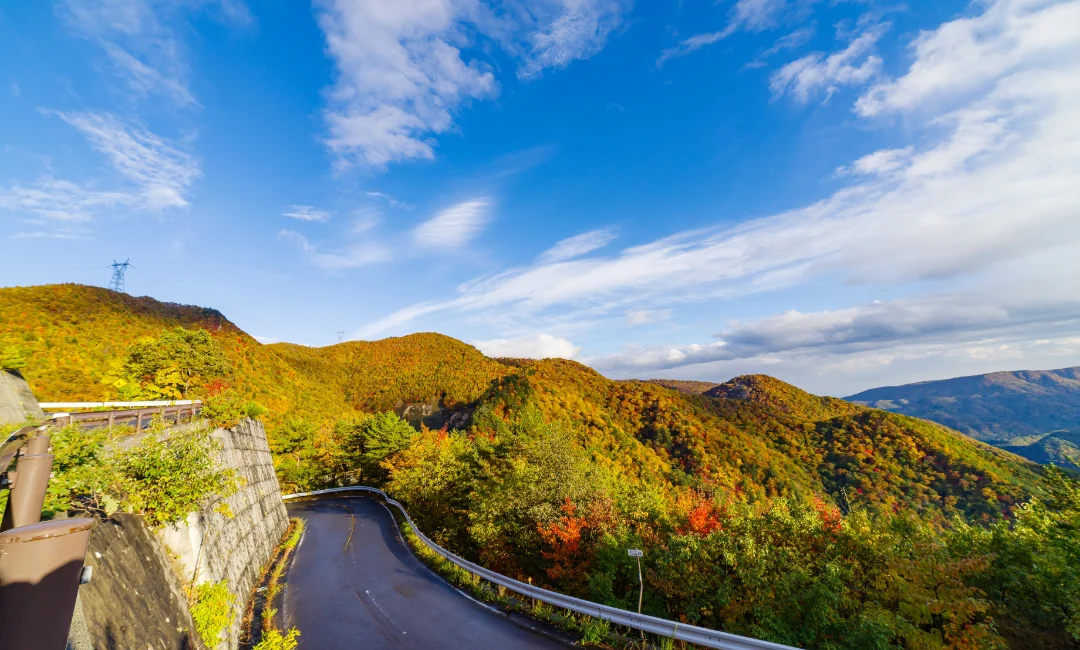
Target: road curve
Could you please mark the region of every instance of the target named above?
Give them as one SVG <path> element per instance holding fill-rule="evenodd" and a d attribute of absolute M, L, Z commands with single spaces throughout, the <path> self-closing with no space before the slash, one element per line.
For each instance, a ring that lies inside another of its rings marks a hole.
<path fill-rule="evenodd" d="M 294 502 L 287 505 L 290 516 L 303 518 L 308 526 L 288 573 L 283 615 L 286 625 L 300 628 L 300 647 L 321 650 L 348 649 L 424 649 L 477 650 L 483 648 L 565 648 L 560 642 L 521 628 L 504 617 L 463 596 L 419 562 L 399 538 L 389 512 L 379 503 L 362 496 Z"/>

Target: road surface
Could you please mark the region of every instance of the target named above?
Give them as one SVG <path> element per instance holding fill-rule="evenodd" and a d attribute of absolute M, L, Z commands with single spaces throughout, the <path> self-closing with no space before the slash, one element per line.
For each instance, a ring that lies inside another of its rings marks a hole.
<path fill-rule="evenodd" d="M 466 598 L 423 566 L 400 541 L 389 512 L 378 502 L 364 497 L 345 497 L 288 503 L 289 515 L 305 519 L 308 527 L 289 569 L 283 615 L 287 626 L 296 626 L 301 631 L 299 647 L 319 650 L 350 649 L 423 649 L 478 650 L 486 648 L 518 648 L 539 649 L 566 648 L 562 643 L 519 627 L 506 618 Z"/>

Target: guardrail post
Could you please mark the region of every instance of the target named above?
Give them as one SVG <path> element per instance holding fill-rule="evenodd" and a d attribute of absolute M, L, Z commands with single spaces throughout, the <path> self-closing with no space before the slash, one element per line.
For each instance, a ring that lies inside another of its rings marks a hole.
<path fill-rule="evenodd" d="M 40 519 L 53 460 L 53 456 L 49 454 L 30 454 L 19 457 L 16 472 L 9 472 L 9 478 L 14 474 L 13 484 L 9 494 L 9 500 L 0 525 L 0 531 L 6 531 L 18 527 L 36 524 Z"/>
<path fill-rule="evenodd" d="M 67 519 L 40 523 L 0 533 L 0 647 L 42 650 L 63 650 L 66 646 L 90 532 L 93 524 L 93 519 Z"/>

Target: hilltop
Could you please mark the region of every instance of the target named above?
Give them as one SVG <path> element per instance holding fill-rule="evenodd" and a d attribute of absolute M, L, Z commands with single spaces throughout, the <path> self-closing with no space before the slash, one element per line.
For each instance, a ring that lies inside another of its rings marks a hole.
<path fill-rule="evenodd" d="M 582 364 L 563 360 L 493 360 L 469 345 L 443 335 L 428 333 L 370 342 L 356 341 L 318 348 L 282 343 L 262 345 L 215 310 L 162 302 L 76 284 L 0 289 L 0 351 L 28 360 L 21 371 L 42 401 L 110 399 L 112 388 L 101 381 L 122 358 L 128 344 L 172 326 L 208 329 L 233 366 L 232 382 L 242 394 L 268 408 L 268 430 L 279 451 L 293 454 L 295 462 L 283 479 L 297 487 L 312 487 L 336 460 L 337 425 L 363 414 L 393 410 L 418 424 L 468 426 L 469 415 L 478 408 L 505 405 L 507 381 L 548 419 L 563 421 L 573 428 L 578 443 L 600 461 L 637 480 L 733 491 L 756 498 L 787 494 L 816 494 L 888 508 L 906 507 L 946 514 L 956 511 L 990 517 L 1021 501 L 1039 481 L 1037 471 L 1023 461 L 940 426 L 808 393 L 764 374 L 739 377 L 694 396 L 648 383 L 611 381 Z"/>
<path fill-rule="evenodd" d="M 975 438 L 1015 452 L 1037 462 L 1050 462 L 1068 467 L 1080 468 L 1080 366 L 1056 370 L 1000 372 L 867 390 L 847 398 L 853 402 L 934 421 L 963 432 Z"/>

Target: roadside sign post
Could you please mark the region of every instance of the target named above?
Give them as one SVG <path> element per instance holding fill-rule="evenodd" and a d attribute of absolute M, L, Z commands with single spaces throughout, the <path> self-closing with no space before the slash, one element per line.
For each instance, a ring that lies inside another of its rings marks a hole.
<path fill-rule="evenodd" d="M 643 551 L 638 549 L 628 549 L 628 556 L 636 558 L 639 580 L 639 591 L 638 614 L 641 614 L 643 594 L 643 583 L 640 560 L 643 555 Z M 642 631 L 642 636 L 644 639 L 644 631 Z"/>

